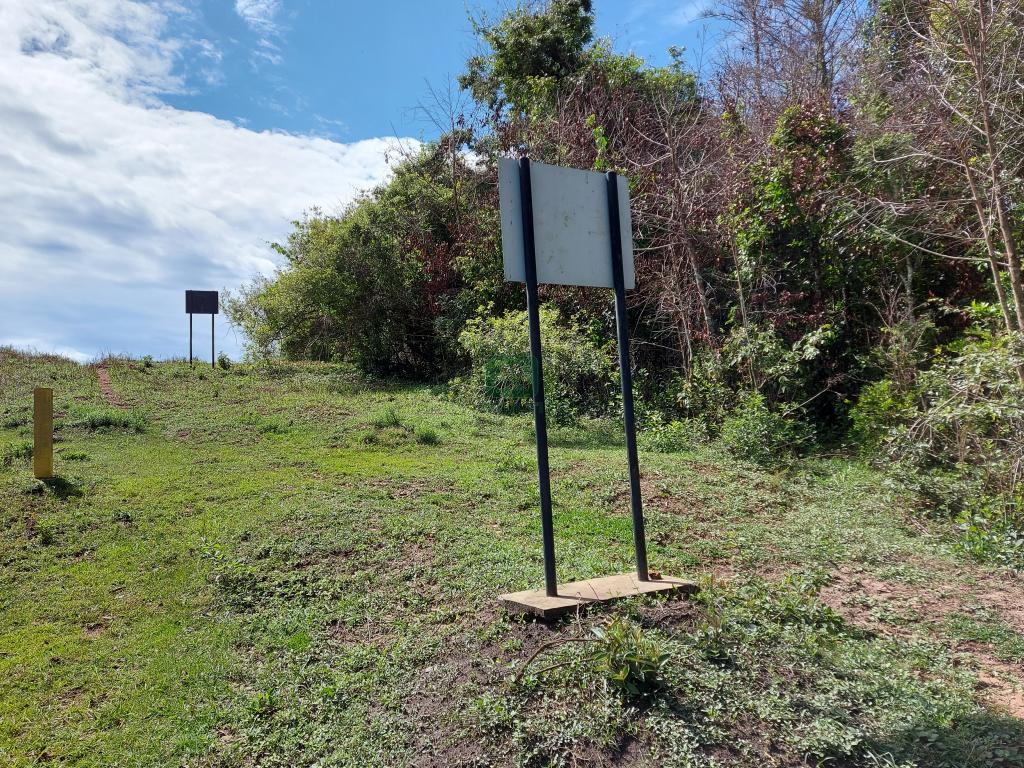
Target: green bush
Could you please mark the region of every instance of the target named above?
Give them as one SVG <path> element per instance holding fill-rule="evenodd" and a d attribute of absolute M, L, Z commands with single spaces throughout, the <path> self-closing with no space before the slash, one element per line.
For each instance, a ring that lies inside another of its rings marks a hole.
<path fill-rule="evenodd" d="M 758 393 L 749 393 L 741 398 L 737 406 L 723 422 L 720 434 L 720 439 L 725 448 L 734 456 L 768 466 L 783 462 L 792 454 L 801 441 L 801 429 L 796 421 L 769 407 L 764 396 Z"/>
<path fill-rule="evenodd" d="M 725 371 L 719 358 L 709 350 L 695 356 L 691 364 L 688 376 L 678 378 L 668 386 L 674 401 L 671 406 L 686 417 L 700 419 L 708 423 L 718 425 L 724 417 L 733 395 L 725 380 Z"/>
<path fill-rule="evenodd" d="M 295 223 L 286 241 L 272 246 L 284 260 L 281 269 L 270 278 L 259 278 L 224 297 L 224 309 L 233 325 L 244 333 L 248 356 L 356 363 L 363 371 L 435 379 L 465 366 L 457 341 L 457 334 L 479 306 L 519 292 L 501 279 L 500 239 L 493 239 L 498 224 L 493 181 L 485 171 L 467 163 L 461 152 L 451 153 L 448 142 L 424 144 L 420 152 L 393 165 L 387 182 L 357 198 L 344 212 L 332 216 L 315 209 Z"/>
<path fill-rule="evenodd" d="M 892 477 L 901 487 L 914 492 L 925 511 L 936 517 L 954 518 L 962 530 L 964 548 L 978 558 L 1024 568 L 1024 482 L 1024 389 L 1018 377 L 1018 369 L 1024 365 L 1024 352 L 1020 341 L 999 335 L 964 345 L 957 357 L 936 361 L 929 370 L 920 373 L 912 394 L 914 404 L 902 421 L 889 431 L 881 447 Z"/>
<path fill-rule="evenodd" d="M 734 329 L 723 345 L 720 362 L 736 382 L 748 389 L 765 394 L 773 404 L 790 399 L 806 397 L 819 372 L 821 355 L 836 341 L 838 331 L 832 324 L 824 324 L 810 331 L 792 344 L 785 341 L 772 326 L 754 325 Z"/>
<path fill-rule="evenodd" d="M 532 402 L 532 362 L 529 346 L 527 312 L 517 310 L 495 318 L 479 318 L 468 323 L 459 340 L 471 359 L 472 369 L 469 378 L 456 386 L 478 407 L 490 407 L 507 413 L 529 410 Z M 613 374 L 614 366 L 608 355 L 580 332 L 562 325 L 558 311 L 543 307 L 539 315 L 543 349 L 544 387 L 548 415 L 556 422 L 567 423 L 582 415 L 600 415 L 607 411 L 615 390 Z"/>
<path fill-rule="evenodd" d="M 875 454 L 892 430 L 905 421 L 914 413 L 912 395 L 907 392 L 900 392 L 891 380 L 885 379 L 866 385 L 861 391 L 857 401 L 850 411 L 851 424 L 850 438 L 866 456 Z"/>
<path fill-rule="evenodd" d="M 653 418 L 638 432 L 638 441 L 641 448 L 650 451 L 666 453 L 692 450 L 709 442 L 709 432 L 707 424 L 699 419 L 688 419 L 665 421 L 660 418 Z"/>

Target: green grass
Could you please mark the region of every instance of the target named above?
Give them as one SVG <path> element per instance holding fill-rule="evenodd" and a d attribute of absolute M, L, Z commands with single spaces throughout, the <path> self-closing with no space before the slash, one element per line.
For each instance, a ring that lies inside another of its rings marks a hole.
<path fill-rule="evenodd" d="M 906 523 L 901 500 L 872 469 L 841 459 L 808 461 L 791 470 L 772 473 L 714 453 L 641 453 L 651 563 L 662 572 L 702 578 L 704 589 L 695 601 L 633 601 L 548 627 L 507 617 L 496 607 L 496 594 L 540 585 L 541 573 L 531 420 L 471 411 L 426 388 L 367 381 L 346 367 L 293 364 L 216 370 L 118 360 L 109 366 L 113 387 L 132 410 L 110 413 L 91 370 L 57 358 L 24 357 L 0 349 L 0 447 L 31 440 L 31 386 L 55 388 L 57 479 L 36 483 L 23 450 L 0 466 L 0 765 L 158 766 L 433 765 L 640 765 L 1023 766 L 1024 723 L 1000 712 L 977 682 L 977 663 L 964 646 L 986 646 L 998 659 L 1020 660 L 1022 638 L 1011 617 L 967 608 L 912 622 L 908 607 L 870 594 L 872 627 L 824 597 L 850 571 L 921 592 L 971 590 L 982 578 L 1019 588 L 1019 580 L 964 562 L 942 528 Z M 560 579 L 577 579 L 630 570 L 632 547 L 625 463 L 617 424 L 590 422 L 552 430 L 552 472 Z M 588 638 L 615 615 L 648 652 L 667 655 L 651 693 L 632 698 L 610 677 L 613 666 Z"/>

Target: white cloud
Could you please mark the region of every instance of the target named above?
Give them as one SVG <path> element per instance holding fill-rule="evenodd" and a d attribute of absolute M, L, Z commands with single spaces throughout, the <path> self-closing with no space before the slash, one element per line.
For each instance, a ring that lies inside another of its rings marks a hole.
<path fill-rule="evenodd" d="M 78 356 L 118 351 L 163 356 L 187 352 L 187 321 L 183 311 L 183 289 L 232 287 L 275 266 L 268 242 L 286 236 L 290 221 L 314 204 L 330 211 L 342 207 L 361 190 L 385 180 L 389 172 L 385 156 L 393 142 L 381 138 L 345 144 L 315 137 L 253 131 L 203 113 L 174 109 L 160 102 L 159 94 L 183 88 L 174 59 L 192 45 L 168 36 L 165 11 L 130 0 L 5 0 L 0 8 L 0 342 L 30 339 L 41 349 L 73 348 Z M 237 344 L 220 323 L 218 344 L 237 352 Z M 201 323 L 197 327 L 197 345 L 208 332 Z"/>
<path fill-rule="evenodd" d="M 249 27 L 259 35 L 255 49 L 251 52 L 250 61 L 253 67 L 258 69 L 260 64 L 265 62 L 275 66 L 281 64 L 283 60 L 278 43 L 282 35 L 282 31 L 278 23 L 278 18 L 281 8 L 281 0 L 235 0 L 235 11 Z"/>
<path fill-rule="evenodd" d="M 237 14 L 253 29 L 264 34 L 270 34 L 277 32 L 277 24 L 276 19 L 281 7 L 281 0 L 235 0 L 235 9 Z"/>

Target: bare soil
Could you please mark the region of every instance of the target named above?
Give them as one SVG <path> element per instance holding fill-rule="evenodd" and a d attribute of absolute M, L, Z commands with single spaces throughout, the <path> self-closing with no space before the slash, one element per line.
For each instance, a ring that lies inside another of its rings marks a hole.
<path fill-rule="evenodd" d="M 1024 634 L 1024 588 L 1019 578 L 966 571 L 964 580 L 913 584 L 883 580 L 850 566 L 842 566 L 834 572 L 832 582 L 821 590 L 820 598 L 852 625 L 876 634 L 905 638 L 923 632 L 937 638 L 939 626 L 952 614 L 970 612 L 980 607 L 995 614 L 1018 633 Z M 979 642 L 961 642 L 951 645 L 951 650 L 961 656 L 977 673 L 979 691 L 993 708 L 1024 720 L 1024 668 L 999 659 L 991 645 Z"/>

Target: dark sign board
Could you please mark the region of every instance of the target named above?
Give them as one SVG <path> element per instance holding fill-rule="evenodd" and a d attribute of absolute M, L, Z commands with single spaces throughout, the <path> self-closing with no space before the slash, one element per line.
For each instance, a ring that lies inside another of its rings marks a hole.
<path fill-rule="evenodd" d="M 218 291 L 186 290 L 185 312 L 189 314 L 218 314 L 219 310 Z"/>

